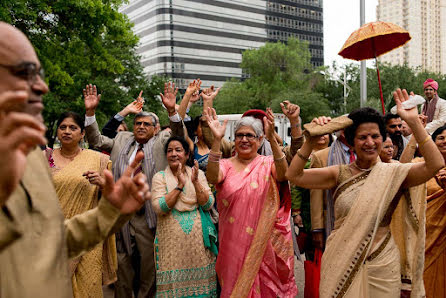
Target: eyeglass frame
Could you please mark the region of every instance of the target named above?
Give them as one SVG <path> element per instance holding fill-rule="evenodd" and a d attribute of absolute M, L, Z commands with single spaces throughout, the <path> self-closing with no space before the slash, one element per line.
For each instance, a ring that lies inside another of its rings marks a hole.
<path fill-rule="evenodd" d="M 1 67 L 9 71 L 12 75 L 27 81 L 30 85 L 34 84 L 37 80 L 37 76 L 41 76 L 40 77 L 43 81 L 45 77 L 44 71 L 43 67 L 37 68 L 37 64 L 33 62 L 22 62 L 16 65 L 8 65 L 0 64 L 0 68 Z M 31 71 L 30 68 L 32 65 L 33 69 Z M 26 72 L 24 73 L 19 73 L 21 72 Z"/>
<path fill-rule="evenodd" d="M 245 134 L 241 133 L 236 133 L 235 135 L 235 139 L 238 140 L 242 140 L 246 137 L 247 140 L 249 141 L 253 141 L 255 139 L 259 138 L 258 136 L 250 133 Z"/>

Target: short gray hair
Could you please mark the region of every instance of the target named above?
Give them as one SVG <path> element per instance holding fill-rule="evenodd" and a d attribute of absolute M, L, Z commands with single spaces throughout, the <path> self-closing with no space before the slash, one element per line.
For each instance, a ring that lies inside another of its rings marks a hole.
<path fill-rule="evenodd" d="M 135 124 L 138 118 L 147 117 L 151 117 L 152 119 L 152 123 L 155 127 L 157 125 L 158 121 L 158 116 L 155 114 L 151 112 L 147 112 L 143 111 L 135 115 L 134 120 L 134 124 Z"/>
<path fill-rule="evenodd" d="M 241 127 L 246 126 L 251 127 L 254 131 L 257 137 L 263 136 L 263 125 L 262 121 L 258 119 L 251 116 L 245 116 L 236 122 L 235 127 L 235 134 Z"/>

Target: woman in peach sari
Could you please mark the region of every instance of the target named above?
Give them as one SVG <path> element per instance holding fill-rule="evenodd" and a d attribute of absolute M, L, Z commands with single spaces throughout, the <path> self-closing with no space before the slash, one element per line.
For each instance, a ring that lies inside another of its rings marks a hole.
<path fill-rule="evenodd" d="M 446 167 L 438 172 L 436 176 L 427 182 L 426 229 L 425 260 L 424 273 L 424 280 L 427 298 L 442 297 L 446 297 L 446 206 Z M 446 161 L 446 126 L 442 126 L 435 131 L 432 135 L 433 139 Z"/>
<path fill-rule="evenodd" d="M 221 297 L 296 297 L 297 291 L 294 276 L 294 260 L 292 239 L 290 227 L 290 212 L 291 202 L 287 182 L 285 186 L 288 195 L 279 196 L 279 182 L 286 181 L 285 174 L 287 167 L 285 157 L 275 139 L 272 119 L 264 119 L 265 130 L 273 152 L 273 156 L 261 156 L 257 151 L 263 139 L 263 129 L 261 120 L 250 117 L 244 117 L 235 124 L 235 146 L 236 156 L 221 161 L 220 142 L 225 132 L 226 124 L 220 125 L 214 109 L 209 109 L 206 116 L 211 130 L 214 136 L 214 141 L 209 156 L 207 171 L 208 182 L 215 184 L 217 189 L 217 205 L 220 216 L 219 225 L 219 253 L 216 265 L 216 269 L 221 287 Z"/>

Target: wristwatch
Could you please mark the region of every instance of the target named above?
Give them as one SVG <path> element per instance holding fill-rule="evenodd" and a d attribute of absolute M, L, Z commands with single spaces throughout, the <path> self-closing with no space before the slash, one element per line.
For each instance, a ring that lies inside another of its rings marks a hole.
<path fill-rule="evenodd" d="M 184 185 L 183 188 L 181 188 L 177 186 L 175 189 L 175 190 L 179 190 L 181 193 L 184 189 Z"/>

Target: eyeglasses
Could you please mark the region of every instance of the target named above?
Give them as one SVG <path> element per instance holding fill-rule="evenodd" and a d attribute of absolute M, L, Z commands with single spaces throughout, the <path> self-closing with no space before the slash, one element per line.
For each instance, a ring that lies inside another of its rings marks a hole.
<path fill-rule="evenodd" d="M 257 138 L 257 136 L 253 134 L 249 133 L 245 134 L 241 133 L 237 133 L 236 135 L 235 133 L 235 139 L 238 140 L 242 140 L 245 136 L 248 141 L 251 141 Z"/>
<path fill-rule="evenodd" d="M 402 124 L 397 124 L 399 125 L 394 124 L 392 125 L 388 125 L 390 126 L 388 127 L 393 129 L 397 127 L 400 128 L 402 128 Z"/>
<path fill-rule="evenodd" d="M 40 76 L 41 79 L 44 80 L 44 71 L 42 67 L 38 68 L 36 64 L 32 62 L 24 62 L 17 65 L 4 65 L 0 64 L 0 67 L 2 67 L 6 69 L 13 75 L 24 80 L 27 80 L 30 85 L 34 84 L 37 80 L 37 76 Z"/>
<path fill-rule="evenodd" d="M 146 127 L 155 126 L 154 124 L 148 122 L 138 121 L 136 123 L 135 121 L 135 126 L 142 126 Z"/>

